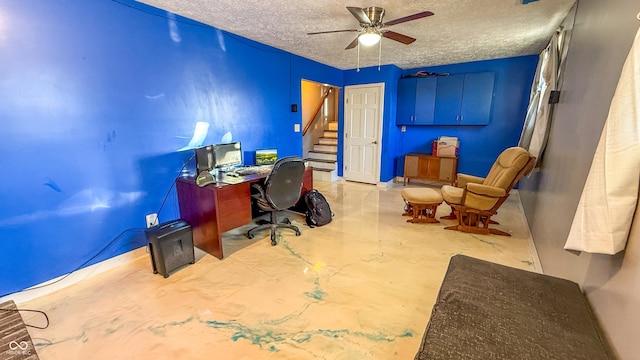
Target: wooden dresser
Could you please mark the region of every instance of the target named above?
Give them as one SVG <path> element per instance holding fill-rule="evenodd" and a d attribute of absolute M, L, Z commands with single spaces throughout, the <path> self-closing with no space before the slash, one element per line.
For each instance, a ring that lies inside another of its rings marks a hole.
<path fill-rule="evenodd" d="M 412 179 L 427 180 L 432 181 L 454 183 L 456 178 L 458 157 L 440 157 L 428 154 L 416 153 L 410 153 L 405 155 L 404 162 L 404 185 Z"/>

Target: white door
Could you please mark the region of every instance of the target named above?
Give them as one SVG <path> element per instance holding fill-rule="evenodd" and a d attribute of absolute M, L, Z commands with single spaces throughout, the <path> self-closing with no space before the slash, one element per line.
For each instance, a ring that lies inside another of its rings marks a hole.
<path fill-rule="evenodd" d="M 344 154 L 343 159 L 344 167 L 343 175 L 346 180 L 374 184 L 378 183 L 380 176 L 380 157 L 382 127 L 384 83 L 378 83 L 345 87 L 345 107 Z"/>

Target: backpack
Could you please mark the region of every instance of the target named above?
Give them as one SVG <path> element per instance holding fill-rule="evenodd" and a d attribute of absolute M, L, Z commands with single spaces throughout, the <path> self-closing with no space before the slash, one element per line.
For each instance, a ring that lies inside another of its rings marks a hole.
<path fill-rule="evenodd" d="M 314 189 L 313 189 L 304 194 L 304 201 L 307 208 L 305 215 L 306 217 L 306 223 L 311 227 L 327 225 L 332 219 L 333 214 L 327 201 L 321 193 Z"/>

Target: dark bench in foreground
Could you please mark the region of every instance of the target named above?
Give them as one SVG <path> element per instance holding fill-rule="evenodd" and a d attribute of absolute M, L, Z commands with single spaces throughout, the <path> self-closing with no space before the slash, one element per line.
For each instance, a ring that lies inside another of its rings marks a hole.
<path fill-rule="evenodd" d="M 576 283 L 562 279 L 508 267 L 461 255 L 455 255 L 451 259 L 422 341 L 416 360 L 432 359 L 556 359 L 560 360 L 573 359 L 596 360 L 613 358 L 587 300 Z"/>

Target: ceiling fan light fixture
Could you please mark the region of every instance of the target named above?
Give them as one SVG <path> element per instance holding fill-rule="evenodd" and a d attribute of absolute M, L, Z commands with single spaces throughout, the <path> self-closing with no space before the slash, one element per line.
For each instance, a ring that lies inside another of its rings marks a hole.
<path fill-rule="evenodd" d="M 361 45 L 366 46 L 372 46 L 376 44 L 380 41 L 381 37 L 380 33 L 372 29 L 370 29 L 360 35 L 359 34 L 358 40 Z"/>

